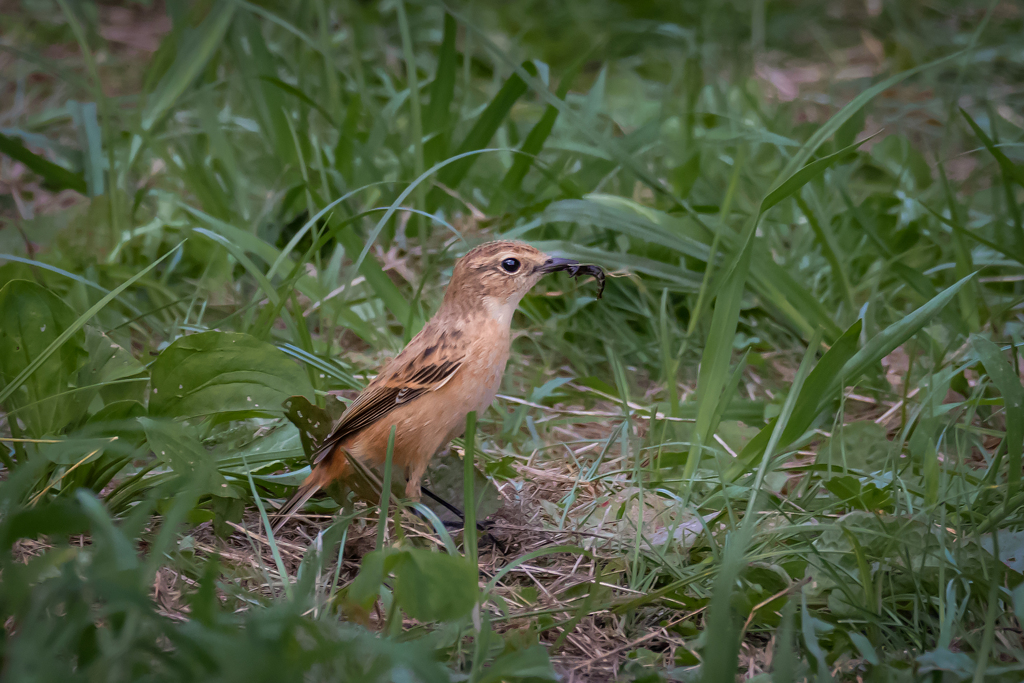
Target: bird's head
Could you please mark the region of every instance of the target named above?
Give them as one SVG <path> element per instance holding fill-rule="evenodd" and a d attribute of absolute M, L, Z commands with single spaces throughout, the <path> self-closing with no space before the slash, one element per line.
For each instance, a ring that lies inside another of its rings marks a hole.
<path fill-rule="evenodd" d="M 580 265 L 578 261 L 552 257 L 525 243 L 514 241 L 495 241 L 480 245 L 470 251 L 455 264 L 451 281 L 445 295 L 445 303 L 483 308 L 492 316 L 504 322 L 510 322 L 513 313 L 525 294 L 547 274 L 564 270 L 574 277 L 585 274 L 592 275 L 599 281 L 599 297 L 604 283 L 604 272 L 596 266 Z"/>

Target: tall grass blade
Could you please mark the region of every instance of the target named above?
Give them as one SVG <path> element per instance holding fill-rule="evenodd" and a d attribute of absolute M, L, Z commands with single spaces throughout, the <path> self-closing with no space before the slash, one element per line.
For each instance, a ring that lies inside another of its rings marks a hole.
<path fill-rule="evenodd" d="M 1009 363 L 998 346 L 984 337 L 972 335 L 970 340 L 987 373 L 1002 394 L 1006 420 L 1006 447 L 1008 466 L 1006 499 L 1011 499 L 1016 495 L 1020 486 L 1022 450 L 1024 450 L 1024 387 L 1013 365 Z M 1011 352 L 1016 354 L 1016 349 L 1011 345 Z"/>
<path fill-rule="evenodd" d="M 375 550 L 380 551 L 383 547 L 390 507 L 390 498 L 392 486 L 392 472 L 395 440 L 397 425 L 392 425 L 389 433 L 381 487 L 381 497 Z"/>
<path fill-rule="evenodd" d="M 474 492 L 475 464 L 476 412 L 471 410 L 466 417 L 466 428 L 464 437 L 463 476 L 464 495 L 463 540 L 465 557 L 475 567 L 478 563 L 476 516 L 477 499 Z"/>
<path fill-rule="evenodd" d="M 434 79 L 430 85 L 429 101 L 424 119 L 424 134 L 430 137 L 424 145 L 424 155 L 425 167 L 431 166 L 446 155 L 448 150 L 451 105 L 454 98 L 457 64 L 456 36 L 458 27 L 454 17 L 446 11 L 443 21 L 443 36 Z"/>
<path fill-rule="evenodd" d="M 173 63 L 148 99 L 141 115 L 141 126 L 144 131 L 151 131 L 157 123 L 163 119 L 185 91 L 200 74 L 214 54 L 220 48 L 233 16 L 236 4 L 229 0 L 217 0 L 202 23 L 193 32 L 187 33 Z"/>

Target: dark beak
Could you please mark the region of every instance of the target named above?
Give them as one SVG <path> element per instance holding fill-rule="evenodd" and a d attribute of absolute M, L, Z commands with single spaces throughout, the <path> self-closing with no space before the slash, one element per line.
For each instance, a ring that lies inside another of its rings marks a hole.
<path fill-rule="evenodd" d="M 560 271 L 567 271 L 571 277 L 577 278 L 583 275 L 589 275 L 595 278 L 598 284 L 598 292 L 596 298 L 600 299 L 603 292 L 605 281 L 605 273 L 600 267 L 593 265 L 582 265 L 576 260 L 560 258 L 549 258 L 545 263 L 537 267 L 536 271 L 545 274 Z"/>
<path fill-rule="evenodd" d="M 579 266 L 579 262 L 571 259 L 557 258 L 549 258 L 546 262 L 537 268 L 537 272 L 546 273 L 544 274 L 568 270 L 574 270 Z"/>

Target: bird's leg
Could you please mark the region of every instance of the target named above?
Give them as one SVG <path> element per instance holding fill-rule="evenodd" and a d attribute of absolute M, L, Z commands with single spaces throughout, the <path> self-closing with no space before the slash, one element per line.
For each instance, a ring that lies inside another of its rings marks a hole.
<path fill-rule="evenodd" d="M 420 487 L 423 493 L 430 498 L 464 521 L 464 512 L 457 507 L 435 494 L 426 487 Z M 493 526 L 493 523 L 485 521 L 476 523 L 477 531 L 485 532 Z M 444 522 L 445 526 L 451 528 L 462 528 L 464 524 L 457 522 Z"/>
<path fill-rule="evenodd" d="M 419 501 L 421 492 L 421 481 L 429 461 L 425 460 L 422 462 L 418 462 L 408 468 L 407 474 L 406 497 L 412 500 Z"/>

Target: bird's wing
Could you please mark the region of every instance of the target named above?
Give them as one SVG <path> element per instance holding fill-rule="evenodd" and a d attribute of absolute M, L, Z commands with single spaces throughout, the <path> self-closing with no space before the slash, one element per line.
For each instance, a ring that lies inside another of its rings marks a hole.
<path fill-rule="evenodd" d="M 462 365 L 462 357 L 424 363 L 404 362 L 401 354 L 396 360 L 400 366 L 393 372 L 382 372 L 381 381 L 374 381 L 359 395 L 342 416 L 331 435 L 320 445 L 314 457 L 314 464 L 318 463 L 328 455 L 340 441 L 380 420 L 397 407 L 407 403 L 428 392 L 438 390 L 450 380 Z M 421 356 L 420 361 L 426 360 Z"/>

